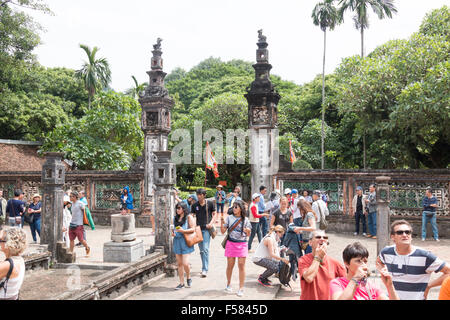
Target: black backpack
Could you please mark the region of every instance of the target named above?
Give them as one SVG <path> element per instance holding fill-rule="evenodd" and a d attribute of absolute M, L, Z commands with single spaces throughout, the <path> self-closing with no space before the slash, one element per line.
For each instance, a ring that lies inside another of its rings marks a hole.
<path fill-rule="evenodd" d="M 281 284 L 287 287 L 288 286 L 292 289 L 291 285 L 290 287 L 291 272 L 289 264 L 287 264 L 282 261 L 280 261 L 279 264 L 279 270 L 278 274 L 279 276 L 279 280 Z"/>

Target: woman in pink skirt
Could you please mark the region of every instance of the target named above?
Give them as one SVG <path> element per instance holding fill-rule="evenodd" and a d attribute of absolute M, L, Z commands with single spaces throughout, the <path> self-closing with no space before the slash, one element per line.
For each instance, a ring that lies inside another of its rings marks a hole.
<path fill-rule="evenodd" d="M 223 235 L 228 230 L 229 235 L 225 250 L 225 255 L 227 258 L 227 267 L 226 271 L 227 281 L 226 292 L 231 293 L 232 291 L 230 284 L 233 270 L 235 264 L 236 258 L 238 258 L 239 278 L 239 289 L 237 293 L 238 296 L 243 296 L 243 289 L 245 277 L 245 268 L 246 258 L 248 255 L 248 248 L 247 243 L 251 230 L 251 225 L 249 220 L 246 216 L 245 203 L 238 199 L 233 206 L 233 215 L 228 215 L 226 221 L 222 216 L 221 221 L 221 231 Z"/>

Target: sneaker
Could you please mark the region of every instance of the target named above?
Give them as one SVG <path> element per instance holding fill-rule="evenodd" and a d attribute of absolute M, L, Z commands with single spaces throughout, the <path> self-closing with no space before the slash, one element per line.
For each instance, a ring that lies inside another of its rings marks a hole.
<path fill-rule="evenodd" d="M 357 236 L 359 234 L 356 232 L 354 232 L 354 236 Z"/>
<path fill-rule="evenodd" d="M 270 285 L 267 280 L 268 279 L 258 278 L 258 282 L 262 285 L 266 287 L 270 287 Z"/>
<path fill-rule="evenodd" d="M 422 242 L 426 241 L 425 240 L 425 238 L 422 238 Z"/>
<path fill-rule="evenodd" d="M 367 235 L 368 234 L 364 233 L 361 235 L 367 237 Z"/>
<path fill-rule="evenodd" d="M 87 247 L 86 250 L 86 256 L 89 256 L 90 254 L 90 247 Z"/>
<path fill-rule="evenodd" d="M 37 244 L 37 241 L 32 241 L 31 244 Z"/>
<path fill-rule="evenodd" d="M 440 242 L 440 240 L 439 239 L 435 239 L 436 242 Z"/>
<path fill-rule="evenodd" d="M 175 290 L 179 290 L 185 287 L 185 285 L 183 284 L 179 284 L 175 289 Z"/>
<path fill-rule="evenodd" d="M 244 294 L 243 290 L 241 289 L 239 289 L 236 295 L 239 297 L 242 297 Z"/>
<path fill-rule="evenodd" d="M 187 279 L 187 283 L 186 288 L 191 288 L 192 283 L 192 279 Z"/>
<path fill-rule="evenodd" d="M 225 292 L 230 293 L 232 293 L 232 289 L 231 286 L 227 286 L 225 289 Z"/>
<path fill-rule="evenodd" d="M 270 285 L 272 285 L 272 281 L 268 279 L 266 279 L 266 282 Z"/>
<path fill-rule="evenodd" d="M 207 277 L 207 271 L 203 270 L 201 274 L 202 279 L 203 278 Z"/>

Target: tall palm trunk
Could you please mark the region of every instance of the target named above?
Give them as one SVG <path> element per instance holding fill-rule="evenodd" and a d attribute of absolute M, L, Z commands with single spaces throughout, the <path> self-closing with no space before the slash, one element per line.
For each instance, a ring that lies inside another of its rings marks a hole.
<path fill-rule="evenodd" d="M 365 124 L 363 124 L 364 128 L 363 129 L 363 168 L 366 169 L 366 131 Z M 364 57 L 364 29 L 361 25 L 361 33 L 360 31 L 361 37 L 361 59 L 365 58 Z"/>
<path fill-rule="evenodd" d="M 325 139 L 324 135 L 325 135 L 324 131 L 325 113 L 325 69 L 326 49 L 326 28 L 324 31 L 324 43 L 323 58 L 323 62 L 322 83 L 322 117 L 321 138 L 321 169 L 324 169 L 324 139 Z"/>

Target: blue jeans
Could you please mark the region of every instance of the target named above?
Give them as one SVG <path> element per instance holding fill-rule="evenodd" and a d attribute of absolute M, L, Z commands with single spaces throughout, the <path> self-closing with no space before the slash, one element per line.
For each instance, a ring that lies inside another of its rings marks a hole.
<path fill-rule="evenodd" d="M 198 243 L 198 246 L 200 253 L 202 264 L 202 271 L 208 271 L 209 263 L 209 255 L 210 239 L 210 235 L 209 231 L 206 229 L 202 231 L 203 241 Z"/>
<path fill-rule="evenodd" d="M 223 213 L 224 211 L 224 203 L 216 203 L 217 211 L 217 213 Z"/>
<path fill-rule="evenodd" d="M 36 234 L 36 230 L 39 235 L 40 238 L 41 226 L 41 217 L 34 217 L 33 223 L 30 224 L 31 233 L 32 235 L 33 241 L 37 241 Z"/>
<path fill-rule="evenodd" d="M 433 237 L 435 240 L 438 239 L 438 229 L 436 221 L 436 212 L 427 211 L 423 211 L 422 218 L 422 239 L 425 239 L 426 237 L 427 228 L 428 222 L 431 222 Z M 427 216 L 427 213 L 432 213 L 434 214 L 430 217 Z"/>
<path fill-rule="evenodd" d="M 369 232 L 372 236 L 376 236 L 377 220 L 377 215 L 376 217 L 377 212 L 369 212 L 368 217 L 368 226 Z"/>
<path fill-rule="evenodd" d="M 255 236 L 256 233 L 258 237 L 258 241 L 261 242 L 262 237 L 261 236 L 261 230 L 260 228 L 261 226 L 259 222 L 251 222 L 251 226 L 252 228 L 250 236 L 248 242 L 248 250 L 252 249 L 251 248 L 252 243 Z"/>
<path fill-rule="evenodd" d="M 355 214 L 355 231 L 358 235 L 359 234 L 360 224 L 360 219 L 362 223 L 363 234 L 367 232 L 366 228 L 366 217 L 363 212 L 361 212 L 357 211 Z"/>
<path fill-rule="evenodd" d="M 262 238 L 263 237 L 268 233 L 268 225 L 266 217 L 261 217 L 263 218 L 259 218 L 260 229 L 262 234 Z"/>

